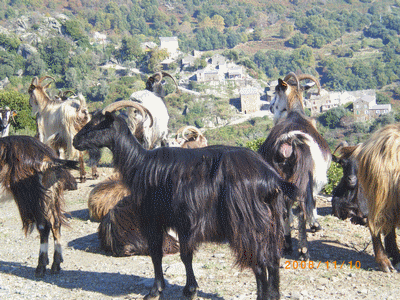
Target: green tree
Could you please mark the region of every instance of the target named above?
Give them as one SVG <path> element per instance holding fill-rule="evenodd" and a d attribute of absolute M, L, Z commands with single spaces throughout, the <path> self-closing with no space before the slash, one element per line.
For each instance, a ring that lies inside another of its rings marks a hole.
<path fill-rule="evenodd" d="M 167 49 L 157 49 L 159 48 L 152 50 L 150 53 L 150 58 L 148 64 L 148 71 L 151 73 L 158 71 L 161 69 L 160 62 L 167 58 L 168 57 L 168 53 Z"/>
<path fill-rule="evenodd" d="M 282 23 L 280 27 L 280 31 L 279 33 L 281 38 L 285 39 L 289 37 L 293 30 L 293 26 L 289 24 L 285 23 Z"/>
<path fill-rule="evenodd" d="M 29 57 L 28 57 L 25 63 L 25 74 L 28 75 L 35 76 L 39 76 L 45 72 L 46 67 L 46 63 L 41 58 L 39 54 L 35 54 Z"/>
<path fill-rule="evenodd" d="M 8 106 L 12 110 L 17 110 L 17 115 L 15 118 L 15 123 L 11 123 L 15 130 L 23 129 L 27 128 L 33 131 L 36 131 L 36 126 L 34 118 L 31 115 L 31 108 L 29 104 L 29 98 L 27 93 L 22 93 L 12 90 L 2 90 L 0 93 L 0 100 L 1 106 Z"/>
<path fill-rule="evenodd" d="M 82 28 L 81 24 L 76 20 L 67 20 L 64 25 L 66 33 L 71 36 L 71 37 L 79 46 L 83 46 L 87 47 L 90 46 L 89 40 L 87 36 Z"/>
<path fill-rule="evenodd" d="M 287 44 L 292 47 L 295 48 L 299 48 L 305 41 L 305 39 L 302 33 L 298 32 L 296 32 L 294 36 L 287 41 Z"/>
<path fill-rule="evenodd" d="M 122 60 L 127 61 L 139 61 L 142 59 L 143 53 L 142 49 L 141 49 L 139 41 L 134 37 L 129 36 L 125 36 L 122 40 L 122 44 L 120 49 L 119 52 L 119 56 Z"/>
<path fill-rule="evenodd" d="M 54 37 L 45 40 L 39 47 L 39 52 L 42 58 L 46 63 L 53 73 L 57 73 L 62 74 L 67 66 L 69 61 L 69 54 L 70 46 L 64 38 L 58 37 Z"/>

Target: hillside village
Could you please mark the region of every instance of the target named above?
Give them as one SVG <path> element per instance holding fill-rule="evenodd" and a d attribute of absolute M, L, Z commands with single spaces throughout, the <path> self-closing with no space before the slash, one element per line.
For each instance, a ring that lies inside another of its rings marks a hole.
<path fill-rule="evenodd" d="M 277 81 L 267 82 L 267 87 L 263 88 L 257 81 L 246 73 L 243 67 L 230 62 L 223 56 L 217 53 L 207 59 L 207 65 L 204 69 L 195 70 L 191 76 L 186 79 L 180 79 L 179 84 L 188 86 L 189 81 L 195 81 L 199 83 L 206 83 L 213 87 L 221 86 L 225 86 L 229 83 L 233 83 L 234 90 L 240 100 L 238 109 L 242 114 L 247 114 L 265 110 L 269 110 L 269 102 L 271 101 Z M 376 90 L 371 90 L 332 92 L 322 89 L 319 96 L 312 90 L 305 95 L 305 104 L 306 108 L 310 109 L 312 116 L 316 116 L 333 108 L 353 102 L 353 115 L 356 122 L 367 121 L 389 113 L 391 110 L 391 104 L 376 104 Z M 168 69 L 168 65 L 174 62 L 179 64 L 181 72 L 190 71 L 194 67 L 196 59 L 199 59 L 203 54 L 198 51 L 194 51 L 193 55 L 185 55 L 179 51 L 179 45 L 177 37 L 170 38 L 160 37 L 161 44 L 159 48 L 168 50 L 169 57 L 162 62 L 163 67 Z"/>
<path fill-rule="evenodd" d="M 211 95 L 223 99 L 227 99 L 236 113 L 235 117 L 230 120 L 222 120 L 217 116 L 218 121 L 202 120 L 203 126 L 211 128 L 230 123 L 239 119 L 246 120 L 253 116 L 262 116 L 269 115 L 269 104 L 277 81 L 267 82 L 250 76 L 245 67 L 230 61 L 218 51 L 203 52 L 194 50 L 190 53 L 184 53 L 180 50 L 179 41 L 175 35 L 171 37 L 159 37 L 159 43 L 149 41 L 141 43 L 141 47 L 144 52 L 151 51 L 156 48 L 168 50 L 168 57 L 159 63 L 161 67 L 178 78 L 179 89 L 197 96 Z M 310 110 L 312 115 L 316 116 L 330 109 L 349 103 L 354 103 L 353 115 L 355 121 L 366 121 L 390 112 L 392 108 L 390 104 L 376 104 L 376 90 L 371 90 L 332 92 L 322 89 L 320 95 L 315 95 L 315 89 L 311 89 L 311 92 L 305 95 L 305 106 Z M 21 43 L 17 52 L 25 58 L 27 58 L 38 52 L 33 45 L 37 45 L 40 41 L 39 35 L 29 31 L 32 20 L 26 17 L 21 17 L 10 27 L 6 28 L 0 27 L 0 33 L 7 34 L 11 32 L 18 35 L 21 39 Z M 62 25 L 59 21 L 69 18 L 61 13 L 55 17 L 46 17 L 37 31 L 44 37 L 54 34 L 60 34 Z M 101 69 L 114 69 L 116 73 L 120 72 L 126 76 L 132 76 L 139 74 L 146 76 L 141 70 L 124 65 L 111 56 L 109 61 L 102 65 Z M 91 44 L 95 46 L 105 47 L 112 44 L 107 33 L 93 32 L 90 38 Z M 3 88 L 11 83 L 6 76 L 0 83 L 0 87 Z M 198 85 L 203 86 L 200 93 L 192 87 Z M 199 60 L 205 60 L 206 64 L 199 68 Z"/>

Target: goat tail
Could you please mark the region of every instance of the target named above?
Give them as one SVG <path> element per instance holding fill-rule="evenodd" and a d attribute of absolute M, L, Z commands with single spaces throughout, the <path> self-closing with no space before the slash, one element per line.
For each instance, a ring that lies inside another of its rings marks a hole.
<path fill-rule="evenodd" d="M 228 196 L 225 203 L 226 216 L 226 220 L 222 220 L 225 233 L 231 247 L 234 251 L 236 255 L 236 263 L 239 267 L 244 268 L 248 267 L 253 268 L 271 266 L 279 259 L 281 255 L 280 250 L 283 245 L 283 230 L 281 218 L 283 211 L 284 196 L 283 189 L 289 196 L 295 196 L 296 190 L 293 185 L 283 182 L 274 171 L 270 168 L 269 172 L 262 172 L 260 176 L 254 177 L 253 180 L 234 180 L 234 182 L 241 182 L 241 184 L 232 185 L 225 192 Z"/>
<path fill-rule="evenodd" d="M 146 240 L 141 233 L 139 227 L 138 219 L 136 212 L 135 206 L 130 196 L 127 196 L 117 203 L 103 218 L 99 226 L 98 231 L 99 238 L 101 242 L 101 247 L 106 251 L 117 257 L 137 255 L 149 255 L 148 244 Z M 166 233 L 164 233 L 163 252 L 165 254 L 173 254 L 179 252 L 179 243 L 173 237 Z"/>

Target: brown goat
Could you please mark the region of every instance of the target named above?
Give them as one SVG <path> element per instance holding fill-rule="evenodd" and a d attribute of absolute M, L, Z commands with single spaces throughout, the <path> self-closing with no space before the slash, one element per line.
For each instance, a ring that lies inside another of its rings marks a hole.
<path fill-rule="evenodd" d="M 395 229 L 400 226 L 400 123 L 388 125 L 377 131 L 364 143 L 357 148 L 352 155 L 357 158 L 359 164 L 358 175 L 359 183 L 363 186 L 368 208 L 368 224 L 371 235 L 376 260 L 381 270 L 385 272 L 389 272 L 394 270 L 393 266 L 400 262 L 400 254 L 396 242 L 396 236 Z M 380 234 L 385 235 L 385 250 L 382 244 Z M 389 260 L 388 256 L 393 259 L 393 263 Z"/>
<path fill-rule="evenodd" d="M 312 80 L 316 85 L 318 89 L 318 95 L 321 89 L 319 81 L 313 76 L 309 74 L 305 74 L 297 75 L 291 71 L 283 80 L 279 78 L 278 80 L 278 84 L 275 91 L 276 94 L 270 105 L 270 110 L 274 115 L 274 119 L 275 123 L 282 119 L 286 117 L 289 112 L 296 110 L 304 112 L 303 92 L 311 88 L 313 86 L 307 85 L 301 86 L 300 82 L 304 80 Z M 309 119 L 315 127 L 315 121 L 310 118 Z"/>
<path fill-rule="evenodd" d="M 83 183 L 86 179 L 86 173 L 84 165 L 83 153 L 75 149 L 72 144 L 72 140 L 76 133 L 91 119 L 87 108 L 85 100 L 81 94 L 77 99 L 66 99 L 60 100 L 70 91 L 66 91 L 58 99 L 51 99 L 46 92 L 47 89 L 54 80 L 51 76 L 45 76 L 41 78 L 34 77 L 28 90 L 30 97 L 29 101 L 32 108 L 32 114 L 36 117 L 38 134 L 39 140 L 53 148 L 58 154 L 61 149 L 63 149 L 67 157 L 72 158 L 78 156 L 80 164 L 80 178 Z M 92 174 L 94 178 L 98 177 L 96 164 L 92 168 Z M 46 79 L 52 79 L 46 84 L 42 85 Z"/>
<path fill-rule="evenodd" d="M 206 138 L 199 129 L 193 126 L 184 126 L 177 130 L 175 139 L 171 144 L 170 146 L 179 147 L 188 149 L 193 148 L 198 148 L 205 147 L 209 144 L 208 143 Z"/>
<path fill-rule="evenodd" d="M 28 136 L 8 136 L 0 139 L 0 191 L 12 196 L 18 207 L 26 235 L 35 223 L 40 235 L 40 253 L 35 275 L 40 277 L 45 274 L 46 266 L 49 262 L 48 255 L 48 237 L 51 230 L 54 238 L 54 256 L 51 273 L 59 273 L 62 260 L 61 238 L 60 227 L 65 224 L 63 190 L 68 189 L 76 189 L 76 182 L 74 178 L 66 169 L 71 168 L 77 169 L 77 162 L 58 159 L 53 150 L 36 139 Z"/>

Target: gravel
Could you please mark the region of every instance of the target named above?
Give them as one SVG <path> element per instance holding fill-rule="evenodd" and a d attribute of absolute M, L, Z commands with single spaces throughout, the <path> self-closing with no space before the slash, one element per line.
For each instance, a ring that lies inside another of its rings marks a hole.
<path fill-rule="evenodd" d="M 0 232 L 0 299 L 142 299 L 153 283 L 153 269 L 150 257 L 140 256 L 119 258 L 110 256 L 100 249 L 97 233 L 98 223 L 92 222 L 89 218 L 87 207 L 88 194 L 95 184 L 104 179 L 113 171 L 109 168 L 100 168 L 101 176 L 99 180 L 91 180 L 79 185 L 78 190 L 66 192 L 67 211 L 71 214 L 69 227 L 62 228 L 64 261 L 59 275 L 46 274 L 44 278 L 35 278 L 34 273 L 37 264 L 39 249 L 39 236 L 36 230 L 26 237 L 22 231 L 22 224 L 14 201 L 0 202 Z M 316 233 L 308 233 L 311 261 L 300 263 L 294 255 L 281 258 L 281 299 L 398 299 L 400 294 L 400 273 L 384 273 L 378 270 L 374 258 L 368 228 L 352 224 L 348 221 L 341 221 L 330 215 L 330 198 L 318 197 L 319 220 L 324 229 Z M 240 270 L 233 265 L 233 259 L 227 244 L 202 244 L 194 258 L 194 269 L 199 286 L 198 299 L 256 299 L 256 285 L 253 273 L 249 270 Z M 163 267 L 167 286 L 161 299 L 179 299 L 185 283 L 185 271 L 178 254 L 166 256 L 163 260 Z M 50 264 L 52 260 L 53 247 L 50 243 Z M 294 245 L 296 248 L 297 238 L 294 230 Z"/>

